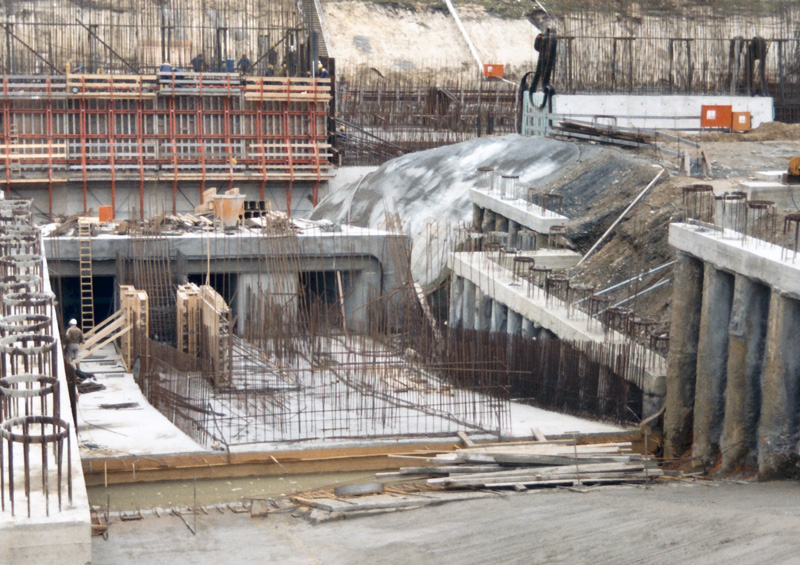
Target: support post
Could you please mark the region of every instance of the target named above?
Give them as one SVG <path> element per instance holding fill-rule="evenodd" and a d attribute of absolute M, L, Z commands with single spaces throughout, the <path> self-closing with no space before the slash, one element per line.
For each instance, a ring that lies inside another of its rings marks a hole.
<path fill-rule="evenodd" d="M 507 325 L 507 333 L 511 335 L 520 335 L 522 331 L 522 315 L 509 308 L 508 310 Z"/>
<path fill-rule="evenodd" d="M 672 458 L 680 456 L 691 446 L 698 345 L 701 312 L 703 277 L 703 266 L 702 261 L 680 252 L 676 261 L 670 342 L 668 357 L 665 427 L 665 457 Z"/>
<path fill-rule="evenodd" d="M 493 300 L 488 296 L 478 289 L 478 310 L 476 324 L 476 329 L 479 331 L 487 332 L 491 330 L 492 308 L 492 304 Z"/>
<path fill-rule="evenodd" d="M 496 300 L 492 300 L 492 315 L 490 331 L 493 333 L 503 333 L 507 332 L 507 325 L 508 307 Z"/>
<path fill-rule="evenodd" d="M 759 478 L 763 480 L 798 476 L 798 395 L 800 391 L 800 349 L 796 345 L 797 329 L 800 325 L 800 302 L 783 296 L 773 290 L 770 300 L 765 363 L 763 377 L 763 396 L 758 433 L 758 452 Z"/>
<path fill-rule="evenodd" d="M 757 431 L 761 401 L 761 379 L 770 295 L 767 288 L 742 276 L 736 276 L 729 330 L 729 339 L 724 423 L 721 442 L 722 460 L 722 471 L 727 473 L 741 467 L 754 467 L 756 461 Z"/>
<path fill-rule="evenodd" d="M 719 454 L 719 444 L 721 436 L 725 405 L 725 391 L 727 371 L 728 343 L 728 332 L 733 296 L 733 275 L 722 272 L 707 263 L 704 267 L 702 304 L 697 359 L 697 371 L 694 410 L 694 440 L 692 448 L 693 458 L 701 460 L 705 464 L 711 464 Z"/>
<path fill-rule="evenodd" d="M 449 327 L 452 329 L 456 329 L 461 327 L 463 322 L 462 314 L 463 310 L 463 296 L 464 278 L 453 274 L 450 287 L 450 300 Z"/>
<path fill-rule="evenodd" d="M 474 283 L 462 278 L 464 287 L 463 290 L 462 313 L 463 327 L 468 330 L 475 330 L 476 310 L 476 293 L 477 289 Z"/>

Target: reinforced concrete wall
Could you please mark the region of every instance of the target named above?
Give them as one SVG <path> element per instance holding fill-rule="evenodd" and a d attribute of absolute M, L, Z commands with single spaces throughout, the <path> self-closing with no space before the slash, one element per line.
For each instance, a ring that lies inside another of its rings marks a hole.
<path fill-rule="evenodd" d="M 792 251 L 728 230 L 717 230 L 696 225 L 672 224 L 668 241 L 679 251 L 675 276 L 672 326 L 668 362 L 665 425 L 665 456 L 680 457 L 690 449 L 697 465 L 711 466 L 720 458 L 722 472 L 757 469 L 760 477 L 766 479 L 796 475 L 800 432 L 800 333 L 800 268 Z"/>

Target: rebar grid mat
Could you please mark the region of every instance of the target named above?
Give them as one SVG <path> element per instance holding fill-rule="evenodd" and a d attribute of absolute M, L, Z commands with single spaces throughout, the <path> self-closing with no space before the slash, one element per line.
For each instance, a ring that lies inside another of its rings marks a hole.
<path fill-rule="evenodd" d="M 14 457 L 18 447 L 22 450 L 23 466 L 24 492 L 27 504 L 27 516 L 31 518 L 32 496 L 32 481 L 36 478 L 31 465 L 31 445 L 41 445 L 41 485 L 46 517 L 50 517 L 51 482 L 54 478 L 57 486 L 58 512 L 62 510 L 63 477 L 66 473 L 68 500 L 72 503 L 71 445 L 69 440 L 70 424 L 58 418 L 38 415 L 33 417 L 29 415 L 5 420 L 0 425 L 0 497 L 2 511 L 6 511 L 6 489 L 12 517 L 16 514 L 15 494 L 17 479 L 15 472 Z M 63 472 L 64 447 L 66 443 L 67 473 Z M 55 464 L 55 477 L 51 477 L 50 465 Z"/>
<path fill-rule="evenodd" d="M 638 422 L 642 413 L 643 394 L 641 388 L 644 376 L 641 349 L 631 344 L 606 344 L 590 342 L 570 342 L 557 339 L 539 340 L 499 333 L 489 334 L 495 345 L 497 355 L 505 354 L 508 365 L 510 395 L 519 401 L 527 402 L 546 409 L 554 409 L 579 416 L 608 419 L 619 422 Z"/>
<path fill-rule="evenodd" d="M 0 339 L 0 368 L 3 376 L 11 376 L 34 373 L 49 376 L 57 375 L 56 367 L 57 359 L 57 341 L 55 337 L 46 335 L 26 333 L 27 334 L 13 334 Z"/>
<path fill-rule="evenodd" d="M 56 377 L 37 374 L 22 374 L 0 378 L 0 408 L 0 421 L 18 417 L 35 415 L 37 410 L 39 415 L 46 415 L 60 418 L 60 385 Z M 38 397 L 39 401 L 38 406 L 35 406 L 35 401 Z"/>
<path fill-rule="evenodd" d="M 788 260 L 790 256 L 792 261 L 795 261 L 798 251 L 798 245 L 800 241 L 800 212 L 786 214 L 784 218 L 783 230 L 784 240 L 789 236 L 789 247 L 782 247 L 782 259 Z"/>
<path fill-rule="evenodd" d="M 7 255 L 0 257 L 0 274 L 6 276 L 32 274 L 41 277 L 43 272 L 43 257 L 38 254 L 16 254 L 12 255 Z"/>
<path fill-rule="evenodd" d="M 132 280 L 128 281 L 137 289 L 145 291 L 148 297 L 149 321 L 151 335 L 166 343 L 175 343 L 175 289 L 171 269 L 171 261 L 168 238 L 164 236 L 148 235 L 141 233 L 132 236 L 130 240 L 130 256 L 132 260 Z"/>
<path fill-rule="evenodd" d="M 31 333 L 47 335 L 52 335 L 52 320 L 51 316 L 42 314 L 15 314 L 0 318 L 0 337 L 5 337 L 12 334 L 27 333 Z"/>
<path fill-rule="evenodd" d="M 21 292 L 10 292 L 2 295 L 2 316 L 19 315 L 41 315 L 52 316 L 55 297 L 53 293 L 49 292 Z"/>
<path fill-rule="evenodd" d="M 746 217 L 747 231 L 746 235 L 754 239 L 770 243 L 775 243 L 776 225 L 776 209 L 774 201 L 762 200 L 747 200 Z"/>
<path fill-rule="evenodd" d="M 714 214 L 715 200 L 712 186 L 707 184 L 693 184 L 682 187 L 682 204 L 687 218 L 709 223 L 713 223 L 714 219 Z"/>

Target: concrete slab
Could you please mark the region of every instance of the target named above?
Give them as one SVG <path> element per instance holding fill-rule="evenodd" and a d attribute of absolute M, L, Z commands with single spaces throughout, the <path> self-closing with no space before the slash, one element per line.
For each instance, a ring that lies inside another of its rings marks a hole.
<path fill-rule="evenodd" d="M 569 221 L 567 217 L 545 209 L 521 199 L 505 200 L 500 198 L 499 194 L 474 189 L 470 189 L 469 196 L 471 201 L 482 208 L 488 209 L 533 231 L 542 234 L 549 234 L 551 227 L 556 226 L 568 225 Z"/>
<path fill-rule="evenodd" d="M 767 171 L 759 171 L 755 172 L 755 177 L 757 181 L 776 182 L 781 183 L 783 175 L 786 173 L 786 170 L 771 170 Z"/>
<path fill-rule="evenodd" d="M 669 225 L 669 245 L 711 264 L 718 269 L 745 276 L 771 287 L 783 295 L 800 300 L 800 259 L 793 258 L 793 253 L 779 246 L 749 237 L 743 238 L 741 234 L 730 230 L 718 231 L 705 227 L 687 224 L 677 223 Z"/>
<path fill-rule="evenodd" d="M 104 390 L 81 395 L 78 407 L 78 435 L 82 460 L 113 456 L 170 454 L 203 452 L 208 450 L 193 440 L 173 424 L 146 400 L 131 373 L 126 372 L 119 355 L 111 343 L 80 364 L 80 369 L 93 374 L 96 381 L 105 386 Z M 115 409 L 113 406 L 127 404 L 135 405 L 128 408 Z M 100 362 L 110 360 L 112 364 Z"/>
<path fill-rule="evenodd" d="M 796 210 L 795 200 L 800 205 L 800 186 L 790 186 L 779 182 L 769 181 L 744 181 L 738 184 L 738 189 L 746 193 L 748 200 L 767 200 L 775 202 L 777 209 L 783 209 L 788 208 Z"/>

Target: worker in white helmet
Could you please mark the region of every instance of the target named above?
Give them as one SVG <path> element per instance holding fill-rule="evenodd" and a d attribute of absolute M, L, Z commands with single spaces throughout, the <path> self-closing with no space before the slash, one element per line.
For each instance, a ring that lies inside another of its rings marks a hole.
<path fill-rule="evenodd" d="M 65 339 L 66 345 L 66 361 L 72 363 L 77 356 L 81 345 L 84 341 L 84 337 L 82 331 L 77 325 L 77 322 L 74 318 L 69 321 L 69 327 L 66 333 Z"/>

